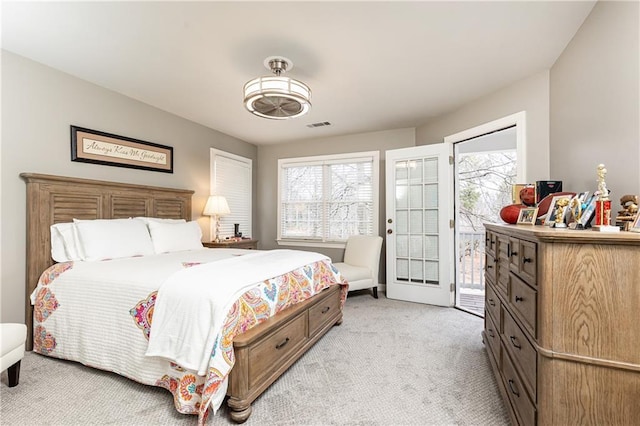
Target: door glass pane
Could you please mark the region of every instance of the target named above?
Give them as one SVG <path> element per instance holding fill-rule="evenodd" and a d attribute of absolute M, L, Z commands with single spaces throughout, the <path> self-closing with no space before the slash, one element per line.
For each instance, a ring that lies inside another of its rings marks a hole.
<path fill-rule="evenodd" d="M 423 225 L 423 210 L 411 210 L 410 213 L 410 221 L 411 219 L 410 225 L 411 233 L 414 234 L 418 233 L 422 233 Z"/>
<path fill-rule="evenodd" d="M 438 208 L 438 183 L 434 184 L 426 184 L 424 187 L 424 208 Z"/>
<path fill-rule="evenodd" d="M 438 158 L 430 158 L 424 160 L 424 182 L 438 182 Z"/>
<path fill-rule="evenodd" d="M 409 253 L 409 243 L 408 245 L 409 240 L 408 236 L 404 235 L 396 235 L 396 253 L 397 257 L 408 257 Z"/>
<path fill-rule="evenodd" d="M 411 160 L 409 163 L 409 176 L 411 180 L 412 183 L 421 183 L 422 181 L 422 160 L 420 159 L 418 160 Z"/>
<path fill-rule="evenodd" d="M 408 233 L 409 228 L 408 227 L 408 211 L 404 210 L 405 211 L 396 211 L 396 225 L 397 233 L 401 234 L 405 234 Z"/>
<path fill-rule="evenodd" d="M 421 260 L 411 260 L 411 276 L 410 278 L 412 282 L 423 282 L 424 280 L 423 269 L 423 261 Z"/>
<path fill-rule="evenodd" d="M 434 261 L 426 261 L 425 264 L 425 278 L 429 283 L 434 284 L 438 284 L 439 279 L 438 276 L 438 262 Z"/>
<path fill-rule="evenodd" d="M 408 162 L 406 161 L 397 161 L 396 164 L 396 180 L 397 182 L 404 181 L 408 178 L 408 171 L 407 173 Z"/>
<path fill-rule="evenodd" d="M 409 263 L 407 259 L 397 259 L 396 262 L 396 278 L 399 280 L 403 281 L 407 281 L 409 277 L 409 272 L 408 267 Z"/>
<path fill-rule="evenodd" d="M 409 196 L 410 203 L 410 207 L 413 208 L 421 208 L 423 207 L 422 200 L 422 185 L 411 185 L 410 188 L 410 198 Z"/>
<path fill-rule="evenodd" d="M 424 238 L 425 252 L 424 250 L 425 256 L 424 254 L 425 259 L 437 260 L 439 256 L 438 255 L 438 236 L 425 236 Z"/>
<path fill-rule="evenodd" d="M 396 184 L 396 208 L 407 208 L 408 206 L 408 187 L 405 185 Z"/>
<path fill-rule="evenodd" d="M 422 242 L 422 237 L 418 235 L 412 235 L 410 238 L 410 257 L 414 259 L 422 259 L 423 257 Z"/>
<path fill-rule="evenodd" d="M 438 232 L 438 210 L 426 210 L 424 213 L 425 224 L 424 229 L 424 233 L 437 234 Z"/>

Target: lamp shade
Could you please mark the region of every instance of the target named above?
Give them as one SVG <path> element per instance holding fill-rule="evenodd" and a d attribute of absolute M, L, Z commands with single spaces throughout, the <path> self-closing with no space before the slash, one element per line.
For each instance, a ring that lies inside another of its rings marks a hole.
<path fill-rule="evenodd" d="M 203 212 L 204 215 L 215 216 L 220 216 L 230 214 L 229 206 L 225 197 L 217 195 L 211 195 L 208 199 Z"/>

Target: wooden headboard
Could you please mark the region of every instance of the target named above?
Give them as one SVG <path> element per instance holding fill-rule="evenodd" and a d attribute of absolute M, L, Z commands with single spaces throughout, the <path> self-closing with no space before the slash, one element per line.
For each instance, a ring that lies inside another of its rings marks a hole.
<path fill-rule="evenodd" d="M 26 228 L 27 232 L 26 253 L 26 295 L 25 318 L 28 329 L 27 349 L 32 350 L 33 308 L 30 303 L 29 298 L 36 286 L 42 272 L 54 263 L 51 255 L 50 226 L 55 223 L 70 222 L 75 218 L 82 219 L 110 219 L 143 216 L 165 218 L 183 218 L 191 221 L 191 199 L 194 191 L 75 178 L 31 173 L 23 173 L 19 176 L 26 181 L 27 193 Z"/>

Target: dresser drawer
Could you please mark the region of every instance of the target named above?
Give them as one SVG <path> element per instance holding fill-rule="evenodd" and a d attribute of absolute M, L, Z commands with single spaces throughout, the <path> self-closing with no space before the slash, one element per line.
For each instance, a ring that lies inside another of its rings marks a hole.
<path fill-rule="evenodd" d="M 486 310 L 491 314 L 496 325 L 498 332 L 500 331 L 501 320 L 500 315 L 500 301 L 495 292 L 492 285 L 487 285 L 486 287 L 485 306 Z"/>
<path fill-rule="evenodd" d="M 495 284 L 496 280 L 497 270 L 497 265 L 496 258 L 492 255 L 486 252 L 485 257 L 485 280 L 490 283 Z"/>
<path fill-rule="evenodd" d="M 537 286 L 537 244 L 529 241 L 520 241 L 519 256 L 520 260 L 519 277 L 532 286 Z"/>
<path fill-rule="evenodd" d="M 309 337 L 313 337 L 319 329 L 335 318 L 340 312 L 340 299 L 341 293 L 339 290 L 339 286 L 333 286 L 336 288 L 331 288 L 324 291 L 331 293 L 318 303 L 309 309 Z"/>
<path fill-rule="evenodd" d="M 508 301 L 510 306 L 522 322 L 525 327 L 531 334 L 534 338 L 537 337 L 537 291 L 530 287 L 512 273 L 509 277 L 508 290 Z"/>
<path fill-rule="evenodd" d="M 485 334 L 487 341 L 486 343 L 496 362 L 499 369 L 501 364 L 500 359 L 500 335 L 499 330 L 494 323 L 490 315 L 485 315 Z"/>
<path fill-rule="evenodd" d="M 508 312 L 505 311 L 503 321 L 503 332 L 502 332 L 505 350 L 510 354 L 514 364 L 517 366 L 532 401 L 536 401 L 537 381 L 536 382 L 537 364 L 537 353 L 535 349 L 529 342 L 527 338 Z"/>
<path fill-rule="evenodd" d="M 534 426 L 536 423 L 536 408 L 529 398 L 515 369 L 506 350 L 502 352 L 502 374 L 507 394 L 521 426 Z"/>
<path fill-rule="evenodd" d="M 265 336 L 263 340 L 251 347 L 249 355 L 249 365 L 256 367 L 249 371 L 249 384 L 252 386 L 259 382 L 265 374 L 270 373 L 276 369 L 267 367 L 277 363 L 286 361 L 289 355 L 304 344 L 307 339 L 307 325 L 308 317 L 306 310 L 290 321 L 290 322 L 269 335 Z"/>

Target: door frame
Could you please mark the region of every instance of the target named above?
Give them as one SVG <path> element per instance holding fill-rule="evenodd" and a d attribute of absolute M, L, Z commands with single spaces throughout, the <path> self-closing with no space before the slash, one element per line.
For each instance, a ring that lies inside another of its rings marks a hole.
<path fill-rule="evenodd" d="M 520 112 L 479 125 L 445 137 L 443 142 L 450 145 L 450 152 L 455 156 L 454 144 L 460 142 L 471 139 L 491 133 L 510 127 L 515 126 L 516 130 L 516 153 L 518 161 L 516 167 L 516 182 L 526 182 L 527 173 L 526 160 L 526 111 L 520 111 Z M 456 220 L 454 220 L 453 238 L 454 264 L 454 270 L 451 279 L 453 281 L 455 290 L 454 297 L 454 306 L 459 306 L 459 293 L 458 266 L 457 261 L 458 255 L 458 234 L 457 211 L 459 192 L 454 180 L 452 183 L 452 189 L 454 192 L 454 204 L 452 214 Z"/>

